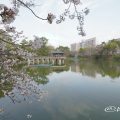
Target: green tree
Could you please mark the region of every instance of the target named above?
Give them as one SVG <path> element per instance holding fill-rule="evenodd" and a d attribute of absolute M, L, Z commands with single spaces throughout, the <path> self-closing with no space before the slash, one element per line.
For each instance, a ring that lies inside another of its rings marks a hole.
<path fill-rule="evenodd" d="M 42 47 L 43 47 L 47 46 L 48 40 L 46 37 L 41 37 L 41 38 L 37 36 L 34 36 L 34 41 L 41 41 L 42 45 Z"/>
<path fill-rule="evenodd" d="M 31 39 L 30 41 L 25 39 L 23 39 L 20 44 L 20 46 L 22 49 L 32 53 L 34 52 L 33 48 L 30 46 L 32 46 L 31 43 Z"/>
<path fill-rule="evenodd" d="M 33 40 L 40 40 L 43 44 L 41 47 L 41 48 L 35 50 L 35 53 L 39 56 L 48 56 L 50 52 L 50 48 L 51 50 L 50 46 L 47 46 L 48 40 L 46 37 L 43 37 L 39 38 L 38 36 L 33 36 L 36 38 Z"/>
<path fill-rule="evenodd" d="M 49 52 L 51 52 L 55 50 L 54 46 L 49 45 L 47 46 L 49 50 Z"/>
<path fill-rule="evenodd" d="M 39 56 L 48 56 L 49 54 L 49 48 L 47 46 L 43 46 L 45 47 L 42 47 L 36 50 L 36 54 Z"/>
<path fill-rule="evenodd" d="M 45 37 L 41 37 L 41 39 L 43 42 L 43 46 L 44 48 L 47 44 L 48 43 L 48 39 Z"/>
<path fill-rule="evenodd" d="M 80 48 L 79 50 L 79 54 L 80 56 L 84 56 L 85 54 L 86 49 L 84 48 Z"/>
<path fill-rule="evenodd" d="M 70 48 L 66 46 L 64 47 L 65 46 L 60 46 L 55 49 L 63 52 L 64 52 L 65 56 L 70 56 Z"/>
<path fill-rule="evenodd" d="M 26 50 L 26 49 L 29 44 L 29 42 L 25 39 L 23 39 L 20 44 L 21 48 L 25 50 Z"/>
<path fill-rule="evenodd" d="M 28 45 L 30 43 L 25 39 L 23 39 L 20 44 L 23 45 Z"/>
<path fill-rule="evenodd" d="M 110 55 L 114 55 L 116 51 L 118 46 L 117 42 L 113 39 L 114 40 L 109 41 L 104 47 L 103 50 L 105 54 Z"/>

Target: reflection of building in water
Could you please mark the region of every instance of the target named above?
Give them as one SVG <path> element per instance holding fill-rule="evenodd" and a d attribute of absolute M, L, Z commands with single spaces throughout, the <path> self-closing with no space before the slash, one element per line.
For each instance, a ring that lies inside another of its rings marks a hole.
<path fill-rule="evenodd" d="M 71 65 L 71 71 L 74 72 L 78 72 L 79 73 L 80 72 L 80 68 L 78 63 L 74 63 L 72 64 Z"/>

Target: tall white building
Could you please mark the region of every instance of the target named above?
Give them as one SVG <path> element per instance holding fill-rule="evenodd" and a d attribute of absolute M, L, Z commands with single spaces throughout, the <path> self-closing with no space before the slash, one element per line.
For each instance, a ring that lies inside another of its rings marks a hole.
<path fill-rule="evenodd" d="M 96 46 L 96 38 L 94 37 L 95 38 L 85 39 L 87 40 L 82 40 L 82 42 L 80 44 L 80 48 L 95 48 Z"/>
<path fill-rule="evenodd" d="M 74 52 L 78 51 L 79 47 L 80 46 L 76 44 L 78 43 L 73 43 L 75 44 L 71 44 L 71 51 Z"/>
<path fill-rule="evenodd" d="M 71 44 L 71 50 L 72 52 L 76 52 L 79 51 L 80 48 L 92 48 L 96 47 L 96 38 L 95 37 L 93 38 L 88 39 L 84 40 L 81 40 L 83 41 L 79 43 L 75 43 Z"/>

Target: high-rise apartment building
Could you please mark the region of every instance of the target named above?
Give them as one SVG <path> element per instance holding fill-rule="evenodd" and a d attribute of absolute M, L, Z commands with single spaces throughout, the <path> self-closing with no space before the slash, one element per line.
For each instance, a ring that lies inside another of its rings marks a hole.
<path fill-rule="evenodd" d="M 84 40 L 81 40 L 83 41 L 79 43 L 75 43 L 71 44 L 71 51 L 74 52 L 78 52 L 80 48 L 95 48 L 96 46 L 96 38 L 95 37 L 93 38 L 88 39 Z"/>

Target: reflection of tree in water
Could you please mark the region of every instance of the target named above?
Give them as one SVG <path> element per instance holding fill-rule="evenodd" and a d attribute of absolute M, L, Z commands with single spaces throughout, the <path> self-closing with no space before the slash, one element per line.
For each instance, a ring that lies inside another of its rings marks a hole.
<path fill-rule="evenodd" d="M 20 77 L 18 81 L 17 79 L 15 86 L 14 84 L 14 90 L 9 94 L 12 95 L 12 99 L 14 97 L 15 99 L 13 100 L 20 103 L 22 101 L 29 101 L 29 103 L 33 101 L 30 100 L 38 99 L 36 100 L 40 101 L 44 94 L 45 95 L 47 92 L 41 90 L 39 86 L 36 82 L 31 79 L 32 78 L 27 75 L 23 74 L 24 78 L 22 81 Z M 16 99 L 19 98 L 19 101 Z M 17 94 L 15 97 L 16 92 Z"/>
<path fill-rule="evenodd" d="M 0 97 L 8 96 L 12 101 L 14 103 L 21 103 L 23 101 L 27 101 L 25 100 L 31 101 L 29 100 L 35 98 L 39 100 L 43 97 L 42 96 L 46 94 L 47 93 L 41 90 L 40 91 L 40 86 L 38 85 L 42 84 L 44 85 L 48 83 L 49 81 L 48 77 L 46 76 L 48 75 L 54 71 L 57 72 L 65 71 L 69 70 L 69 67 L 59 68 L 49 68 L 31 67 L 25 67 L 25 65 L 17 64 L 19 65 L 13 65 L 13 66 L 12 70 L 11 67 L 6 69 L 1 67 L 0 72 Z M 31 97 L 34 96 L 33 98 Z"/>
<path fill-rule="evenodd" d="M 116 78 L 120 77 L 120 63 L 115 61 L 109 61 L 111 60 L 107 61 L 100 61 L 98 65 L 99 68 L 101 68 L 101 72 L 103 72 L 103 76 L 106 76 L 107 75 L 111 77 L 112 78 Z M 96 62 L 96 64 L 97 64 L 97 63 Z"/>
<path fill-rule="evenodd" d="M 59 73 L 64 71 L 68 71 L 69 70 L 69 66 L 64 66 L 66 67 L 54 67 L 53 66 L 52 71 Z"/>
<path fill-rule="evenodd" d="M 12 82 L 7 82 L 9 81 L 2 82 L 4 81 L 0 80 L 0 98 L 3 97 L 4 97 L 5 93 L 8 92 L 12 91 L 13 87 L 13 86 Z"/>
<path fill-rule="evenodd" d="M 41 90 L 39 84 L 45 84 L 49 81 L 48 80 L 44 75 L 40 74 L 39 75 L 39 77 L 36 71 L 32 71 L 31 77 L 29 74 L 28 75 L 26 69 L 21 69 L 21 65 L 19 66 L 14 66 L 14 72 L 12 68 L 11 71 L 12 69 L 12 74 L 7 71 L 9 70 L 5 71 L 6 70 L 2 71 L 1 69 L 0 74 L 0 97 L 2 97 L 6 96 L 10 98 L 10 101 L 11 99 L 13 103 L 21 103 L 23 101 L 28 101 L 30 102 L 32 100 L 37 99 L 39 102 L 40 100 L 47 92 Z M 42 81 L 38 81 L 38 79 L 34 79 L 34 77 L 37 78 L 41 78 L 41 80 Z M 34 75 L 35 73 L 35 77 Z M 41 77 L 40 76 L 41 75 Z"/>
<path fill-rule="evenodd" d="M 115 78 L 120 77 L 120 63 L 115 61 L 109 60 L 105 61 L 107 60 L 99 60 L 101 61 L 95 60 L 86 60 L 84 61 L 80 61 L 78 65 L 79 65 L 80 69 L 80 71 L 84 76 L 84 74 L 92 77 L 96 77 L 96 74 L 102 74 L 100 75 L 105 76 L 107 75 L 111 77 L 111 78 Z"/>
<path fill-rule="evenodd" d="M 47 68 L 34 67 L 30 67 L 28 68 L 27 69 L 27 74 L 33 78 L 33 80 L 39 84 L 47 84 L 49 81 L 47 77 L 47 75 L 48 75 L 51 73 L 51 69 Z"/>
<path fill-rule="evenodd" d="M 39 84 L 47 84 L 49 81 L 47 77 L 50 73 L 54 72 L 58 72 L 59 73 L 64 71 L 68 71 L 69 69 L 69 67 L 67 66 L 63 67 L 31 67 L 27 68 L 27 74 L 33 78 L 33 80 Z"/>

